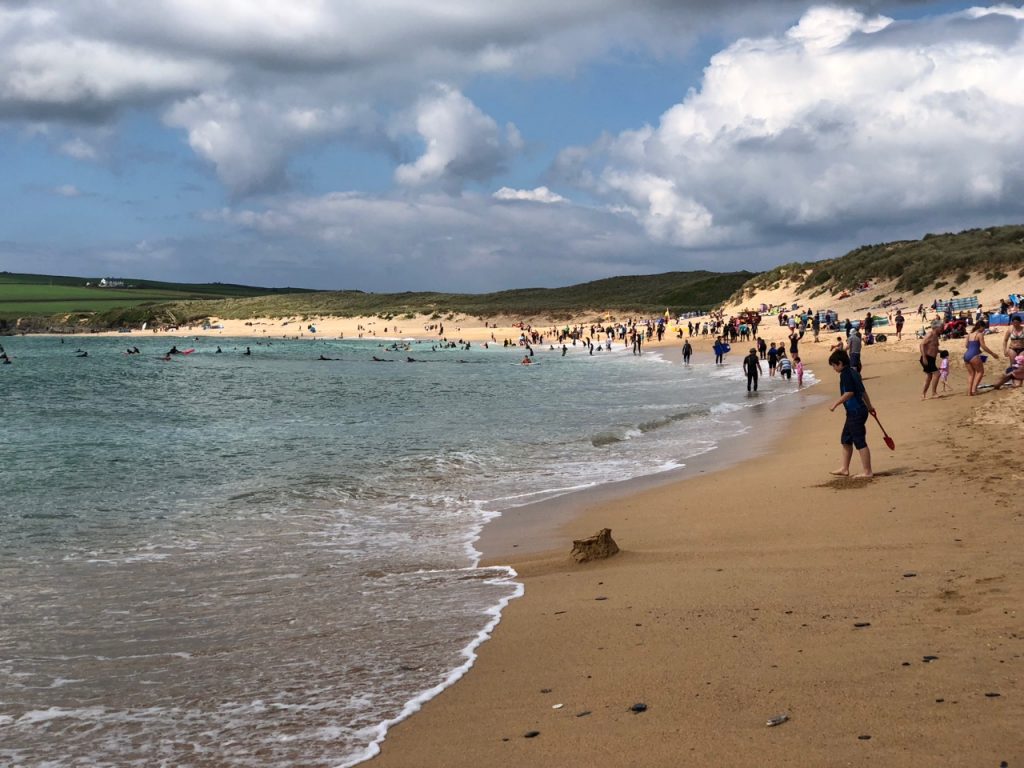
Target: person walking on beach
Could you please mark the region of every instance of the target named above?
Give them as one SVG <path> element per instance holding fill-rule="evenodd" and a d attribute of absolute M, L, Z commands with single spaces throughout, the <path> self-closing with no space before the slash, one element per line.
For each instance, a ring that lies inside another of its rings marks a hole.
<path fill-rule="evenodd" d="M 931 397 L 936 397 L 940 376 L 940 371 L 936 364 L 939 348 L 939 341 L 942 325 L 941 320 L 935 320 L 927 333 L 919 344 L 920 362 L 926 377 L 921 399 L 927 399 L 929 387 L 931 388 Z"/>
<path fill-rule="evenodd" d="M 842 466 L 830 473 L 839 476 L 849 476 L 853 450 L 857 448 L 863 470 L 858 477 L 869 478 L 873 476 L 870 451 L 866 441 L 866 424 L 868 416 L 876 414 L 860 376 L 851 366 L 849 357 L 845 351 L 837 350 L 830 355 L 828 362 L 839 376 L 840 396 L 829 409 L 834 412 L 840 405 L 844 406 L 846 418 L 840 440 L 843 452 Z"/>
<path fill-rule="evenodd" d="M 772 342 L 767 352 L 767 359 L 769 374 L 771 377 L 775 376 L 778 359 L 778 349 L 775 344 L 775 342 Z"/>
<path fill-rule="evenodd" d="M 682 356 L 684 364 L 688 365 L 692 354 L 692 347 L 688 339 L 683 343 L 682 352 Z"/>
<path fill-rule="evenodd" d="M 982 351 L 998 359 L 999 356 L 987 347 L 984 338 L 987 331 L 987 324 L 983 321 L 979 321 L 973 326 L 972 331 L 966 336 L 966 350 L 963 358 L 969 373 L 969 384 L 968 395 L 972 396 L 977 395 L 981 382 L 984 376 L 984 368 L 985 356 Z"/>
<path fill-rule="evenodd" d="M 747 378 L 747 392 L 756 392 L 758 388 L 758 380 L 759 376 L 762 371 L 756 348 L 751 348 L 748 355 L 744 358 L 742 364 L 744 372 Z"/>
<path fill-rule="evenodd" d="M 902 329 L 905 322 L 905 319 L 900 309 L 897 309 L 895 317 L 895 324 L 897 335 L 897 340 L 901 340 L 902 336 Z"/>
<path fill-rule="evenodd" d="M 949 373 L 949 355 L 948 350 L 940 350 L 938 366 L 939 370 L 939 379 L 942 383 L 943 393 L 950 389 L 947 382 Z"/>
<path fill-rule="evenodd" d="M 861 354 L 863 341 L 859 329 L 854 329 L 848 340 L 848 353 L 851 365 L 858 373 L 862 372 Z"/>

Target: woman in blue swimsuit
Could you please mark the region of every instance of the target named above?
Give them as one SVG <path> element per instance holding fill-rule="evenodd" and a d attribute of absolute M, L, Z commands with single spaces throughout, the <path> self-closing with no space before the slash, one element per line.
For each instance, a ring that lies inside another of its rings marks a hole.
<path fill-rule="evenodd" d="M 985 322 L 977 322 L 966 338 L 966 350 L 963 358 L 969 374 L 969 382 L 968 395 L 976 395 L 984 374 L 984 364 L 985 356 L 981 354 L 983 350 L 993 357 L 998 358 L 998 355 L 988 348 L 984 339 L 987 328 Z"/>

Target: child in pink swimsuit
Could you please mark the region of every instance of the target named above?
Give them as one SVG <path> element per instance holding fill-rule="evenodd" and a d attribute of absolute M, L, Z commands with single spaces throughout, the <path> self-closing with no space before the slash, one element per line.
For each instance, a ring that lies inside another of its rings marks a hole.
<path fill-rule="evenodd" d="M 949 354 L 948 350 L 940 350 L 939 353 L 940 360 L 939 364 L 940 382 L 942 383 L 943 391 L 945 391 L 949 389 L 947 382 L 949 371 Z"/>

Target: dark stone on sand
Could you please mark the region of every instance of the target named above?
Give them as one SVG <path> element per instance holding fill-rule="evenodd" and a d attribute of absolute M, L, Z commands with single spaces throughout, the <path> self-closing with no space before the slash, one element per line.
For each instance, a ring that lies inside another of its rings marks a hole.
<path fill-rule="evenodd" d="M 576 717 L 579 718 L 587 716 L 591 714 L 591 711 L 583 711 L 581 712 L 576 714 Z"/>
<path fill-rule="evenodd" d="M 932 655 L 927 655 L 923 656 L 922 661 L 926 663 L 930 663 L 932 661 L 937 660 L 940 658 L 938 656 Z"/>
<path fill-rule="evenodd" d="M 903 661 L 905 662 L 902 662 L 901 666 L 910 666 L 911 664 L 911 663 L 907 661 Z"/>
<path fill-rule="evenodd" d="M 648 706 L 644 703 L 635 703 L 629 708 L 633 713 L 638 714 L 646 711 Z"/>
<path fill-rule="evenodd" d="M 528 738 L 529 739 L 534 738 L 540 735 L 540 731 L 529 731 L 524 734 L 524 738 Z"/>
<path fill-rule="evenodd" d="M 905 578 L 910 578 L 915 577 L 918 575 L 914 572 L 908 572 L 903 574 L 904 579 Z"/>
<path fill-rule="evenodd" d="M 872 739 L 870 735 L 865 734 L 863 735 L 859 735 L 857 738 L 860 740 L 868 740 Z"/>
<path fill-rule="evenodd" d="M 937 703 L 944 703 L 946 699 L 942 698 L 938 698 L 934 700 Z"/>
<path fill-rule="evenodd" d="M 862 628 L 871 626 L 870 622 L 857 622 L 852 625 L 856 628 Z"/>
<path fill-rule="evenodd" d="M 986 692 L 988 693 L 984 693 L 985 697 L 992 698 L 1000 697 L 1001 695 L 1000 693 L 996 692 Z"/>
<path fill-rule="evenodd" d="M 542 689 L 539 691 L 543 694 L 547 694 L 552 692 L 552 689 L 548 688 L 544 688 L 546 689 Z"/>
<path fill-rule="evenodd" d="M 577 563 L 581 563 L 596 559 L 605 559 L 619 552 L 619 547 L 611 536 L 611 529 L 605 528 L 593 536 L 579 540 L 574 540 L 571 555 Z"/>
<path fill-rule="evenodd" d="M 599 596 L 594 598 L 597 601 L 603 601 L 609 599 L 605 596 Z"/>
<path fill-rule="evenodd" d="M 1009 765 L 1007 761 L 1001 761 L 1000 764 L 1000 768 L 1009 768 Z"/>

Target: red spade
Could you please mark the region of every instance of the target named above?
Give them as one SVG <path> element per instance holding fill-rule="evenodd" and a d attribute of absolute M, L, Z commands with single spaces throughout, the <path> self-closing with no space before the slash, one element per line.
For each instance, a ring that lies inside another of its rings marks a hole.
<path fill-rule="evenodd" d="M 890 450 L 895 450 L 895 443 L 893 439 L 888 434 L 885 430 L 878 418 L 876 414 L 872 411 L 872 415 L 875 419 L 883 433 L 884 437 L 883 439 L 885 443 Z"/>

